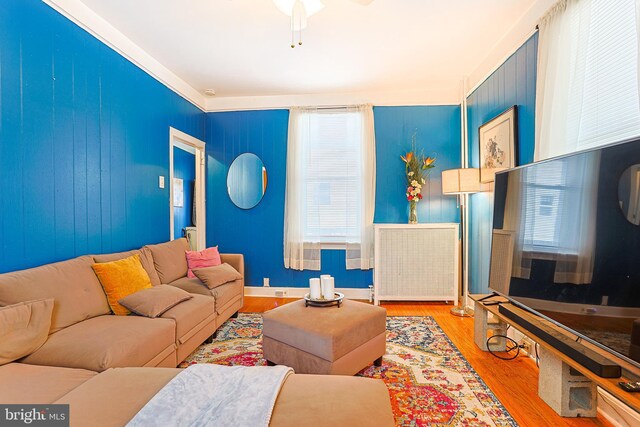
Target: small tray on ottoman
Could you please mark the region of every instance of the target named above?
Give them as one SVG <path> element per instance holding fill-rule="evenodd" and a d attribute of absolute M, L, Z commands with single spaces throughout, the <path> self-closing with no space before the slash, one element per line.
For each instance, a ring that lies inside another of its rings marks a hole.
<path fill-rule="evenodd" d="M 305 303 L 305 307 L 311 306 L 318 307 L 324 307 L 336 305 L 340 307 L 341 303 L 344 298 L 344 294 L 335 291 L 333 299 L 312 299 L 308 292 L 304 297 Z"/>

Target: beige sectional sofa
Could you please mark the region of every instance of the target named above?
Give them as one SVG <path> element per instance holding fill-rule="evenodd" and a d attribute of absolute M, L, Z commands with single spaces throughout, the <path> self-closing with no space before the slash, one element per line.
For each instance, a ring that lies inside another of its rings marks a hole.
<path fill-rule="evenodd" d="M 120 253 L 78 257 L 70 260 L 21 271 L 0 274 L 0 306 L 43 298 L 55 298 L 50 336 L 42 347 L 20 361 L 29 364 L 84 369 L 97 372 L 116 367 L 135 367 L 150 366 L 175 367 L 216 331 L 218 327 L 242 307 L 244 282 L 240 279 L 210 290 L 196 279 L 187 279 L 187 264 L 184 251 L 189 249 L 186 239 L 178 239 L 167 243 L 146 246 L 138 250 Z M 95 262 L 107 262 L 124 258 L 139 253 L 143 266 L 151 278 L 152 285 L 167 284 L 180 287 L 194 294 L 192 298 L 177 305 L 157 318 L 149 318 L 138 316 L 117 316 L 112 314 L 102 287 L 91 266 Z M 220 257 L 244 275 L 243 255 L 224 254 Z"/>
<path fill-rule="evenodd" d="M 184 252 L 188 247 L 185 238 L 166 243 L 146 246 L 134 251 L 81 257 L 22 271 L 0 274 L 0 306 L 44 298 L 55 298 L 49 338 L 41 348 L 16 362 L 0 366 L 0 404 L 69 404 L 71 426 L 124 426 L 163 387 L 181 370 L 174 368 L 243 306 L 243 278 L 210 290 L 196 279 L 188 279 Z M 270 425 L 279 427 L 304 425 L 327 426 L 394 426 L 387 388 L 382 381 L 356 377 L 319 376 L 293 374 L 286 380 L 277 398 Z M 180 303 L 156 318 L 136 316 L 117 316 L 112 314 L 104 292 L 91 266 L 94 262 L 107 262 L 124 258 L 138 253 L 143 266 L 149 275 L 152 285 L 167 284 L 189 291 L 194 297 Z M 221 259 L 244 275 L 243 255 L 221 254 Z"/>
<path fill-rule="evenodd" d="M 126 425 L 160 389 L 178 374 L 179 369 L 161 368 L 115 368 L 99 373 L 78 369 L 47 367 L 17 363 L 0 366 L 0 404 L 70 404 L 70 426 L 113 427 Z M 303 426 L 326 427 L 346 426 L 353 427 L 390 427 L 395 425 L 386 386 L 382 381 L 360 377 L 293 374 L 286 379 L 275 403 L 270 423 L 270 427 L 296 427 Z M 159 419 L 157 425 L 163 425 Z"/>

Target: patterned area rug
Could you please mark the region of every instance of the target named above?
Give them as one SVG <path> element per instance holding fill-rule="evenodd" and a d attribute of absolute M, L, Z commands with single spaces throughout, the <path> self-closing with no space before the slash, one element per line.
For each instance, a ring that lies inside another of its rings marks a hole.
<path fill-rule="evenodd" d="M 381 379 L 385 382 L 389 390 L 397 426 L 517 426 L 515 421 L 436 323 L 432 317 L 388 317 L 387 322 L 387 351 L 381 367 L 370 366 L 357 375 Z M 217 339 L 211 344 L 201 345 L 180 367 L 198 363 L 208 363 L 249 366 L 266 365 L 266 361 L 262 358 L 261 338 L 262 318 L 260 314 L 242 314 L 236 319 L 230 319 L 218 331 Z"/>

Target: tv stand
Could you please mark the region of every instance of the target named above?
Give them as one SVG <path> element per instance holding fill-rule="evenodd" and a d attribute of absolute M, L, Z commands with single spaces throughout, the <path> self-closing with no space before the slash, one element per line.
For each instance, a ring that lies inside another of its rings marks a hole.
<path fill-rule="evenodd" d="M 600 387 L 636 411 L 640 411 L 640 393 L 627 393 L 616 384 L 620 381 L 630 381 L 629 378 L 612 378 L 620 375 L 620 368 L 599 352 L 578 344 L 576 348 L 579 354 L 584 354 L 596 360 L 595 364 L 589 368 L 584 366 L 585 360 L 578 360 L 558 349 L 553 337 L 562 342 L 569 342 L 575 345 L 575 336 L 542 318 L 509 303 L 507 299 L 499 296 L 491 298 L 498 305 L 488 305 L 481 300 L 486 295 L 469 295 L 475 301 L 474 326 L 474 341 L 481 350 L 488 351 L 487 338 L 493 335 L 505 335 L 508 325 L 520 331 L 539 344 L 539 354 L 540 364 L 538 387 L 538 396 L 562 417 L 595 417 L 597 413 L 597 391 L 596 387 Z M 490 351 L 504 351 L 506 347 L 506 340 L 498 338 L 490 341 Z M 599 371 L 610 378 L 604 378 L 592 371 Z"/>

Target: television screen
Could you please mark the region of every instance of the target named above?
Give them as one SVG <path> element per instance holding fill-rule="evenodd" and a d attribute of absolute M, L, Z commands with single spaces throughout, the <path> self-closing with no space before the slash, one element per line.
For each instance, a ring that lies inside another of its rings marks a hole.
<path fill-rule="evenodd" d="M 489 288 L 571 330 L 640 367 L 640 139 L 536 163 L 496 174 L 490 277 Z"/>

